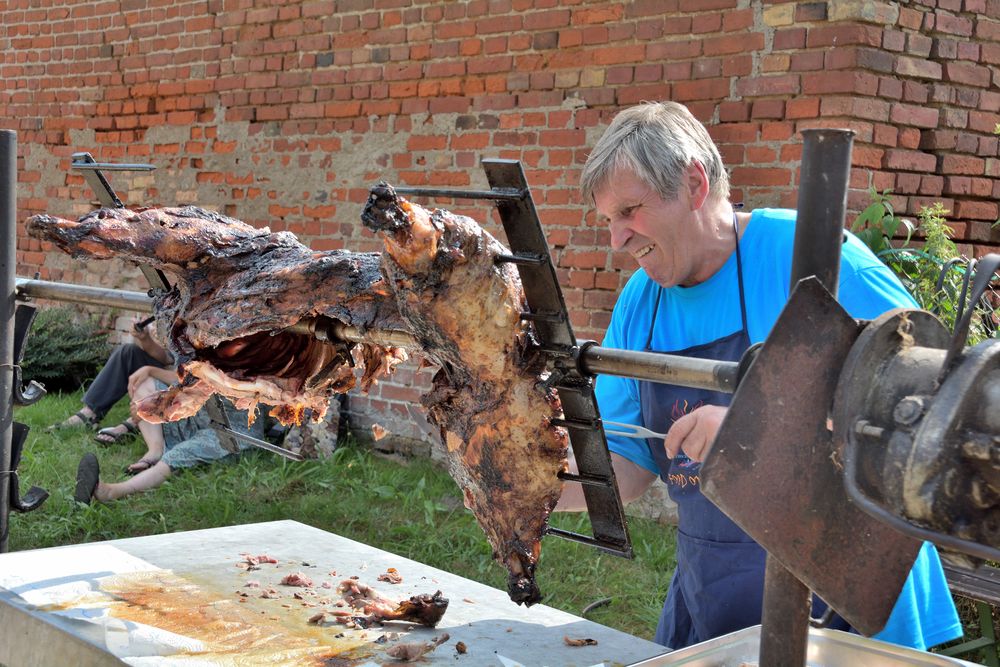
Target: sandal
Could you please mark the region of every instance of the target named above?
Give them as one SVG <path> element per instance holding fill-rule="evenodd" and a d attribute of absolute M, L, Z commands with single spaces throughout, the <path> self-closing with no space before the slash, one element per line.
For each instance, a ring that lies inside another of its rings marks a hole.
<path fill-rule="evenodd" d="M 98 459 L 93 453 L 87 453 L 81 458 L 78 468 L 76 478 L 76 487 L 74 493 L 74 500 L 80 503 L 89 505 L 94 496 L 99 480 L 100 470 Z"/>
<path fill-rule="evenodd" d="M 82 427 L 86 427 L 91 429 L 96 428 L 99 421 L 98 416 L 88 416 L 81 410 L 59 423 L 51 425 L 45 430 L 51 432 L 64 429 Z M 78 421 L 71 421 L 75 419 Z"/>
<path fill-rule="evenodd" d="M 94 438 L 99 444 L 106 445 L 112 445 L 132 438 L 139 433 L 139 428 L 128 419 L 115 426 L 102 428 L 95 434 Z M 118 430 L 124 427 L 124 431 Z"/>
<path fill-rule="evenodd" d="M 149 469 L 158 463 L 159 459 L 151 459 L 144 457 L 124 469 L 127 475 L 135 475 Z"/>

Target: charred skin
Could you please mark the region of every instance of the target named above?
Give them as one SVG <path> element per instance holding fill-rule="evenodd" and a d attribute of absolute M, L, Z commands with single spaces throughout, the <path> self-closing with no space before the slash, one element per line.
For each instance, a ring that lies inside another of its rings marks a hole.
<path fill-rule="evenodd" d="M 421 594 L 412 596 L 407 600 L 400 602 L 396 608 L 390 612 L 381 612 L 376 615 L 378 619 L 384 621 L 391 621 L 395 620 L 415 623 L 433 628 L 440 621 L 448 607 L 449 600 L 443 596 L 441 591 L 437 591 L 433 594 Z"/>
<path fill-rule="evenodd" d="M 397 196 L 390 186 L 382 184 L 373 189 L 361 220 L 384 238 L 383 270 L 407 329 L 417 336 L 426 355 L 440 366 L 431 391 L 422 400 L 432 422 L 438 427 L 448 455 L 449 472 L 463 489 L 466 506 L 473 511 L 494 549 L 495 555 L 509 570 L 508 589 L 512 600 L 529 605 L 541 600 L 534 574 L 548 517 L 560 497 L 562 486 L 557 474 L 566 468 L 567 434 L 550 422 L 562 412 L 556 395 L 539 381 L 543 365 L 530 343 L 531 328 L 519 318 L 526 306 L 517 271 L 510 265 L 494 262 L 506 249 L 470 219 L 440 210 L 428 211 Z"/>
<path fill-rule="evenodd" d="M 353 364 L 367 361 L 361 383 L 365 388 L 406 356 L 399 348 L 325 342 L 283 330 L 303 319 L 323 316 L 363 329 L 397 329 L 401 325 L 393 300 L 383 284 L 378 253 L 314 252 L 287 233 L 273 233 L 197 207 L 141 210 L 99 209 L 73 221 L 46 215 L 33 216 L 26 225 L 31 236 L 50 242 L 75 257 L 93 259 L 119 258 L 147 264 L 162 270 L 174 287 L 153 301 L 160 333 L 177 360 L 180 385 L 150 398 L 140 406 L 140 414 L 150 422 L 171 421 L 194 414 L 213 393 L 225 394 L 239 407 L 251 409 L 259 402 L 274 406 L 272 414 L 285 423 L 299 421 L 305 409 L 312 409 L 315 420 L 323 418 L 331 393 L 348 391 L 356 382 Z"/>

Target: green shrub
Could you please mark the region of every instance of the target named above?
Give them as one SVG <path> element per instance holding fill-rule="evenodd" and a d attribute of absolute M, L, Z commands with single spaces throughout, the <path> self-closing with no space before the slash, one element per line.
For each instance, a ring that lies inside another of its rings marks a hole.
<path fill-rule="evenodd" d="M 870 192 L 872 203 L 857 217 L 851 229 L 900 279 L 922 308 L 936 314 L 950 331 L 954 329 L 958 314 L 966 307 L 959 304 L 969 260 L 961 255 L 951 237 L 953 233 L 945 218 L 949 212 L 938 202 L 920 209 L 917 225 L 894 214 L 889 197 L 891 189 L 880 193 L 873 188 Z M 994 306 L 989 292 L 976 304 L 967 343 L 974 344 L 994 335 L 1000 310 Z M 913 240 L 921 237 L 922 241 L 918 247 Z"/>
<path fill-rule="evenodd" d="M 96 375 L 107 360 L 110 350 L 107 332 L 101 329 L 93 319 L 81 315 L 72 309 L 63 307 L 39 309 L 28 337 L 23 358 L 21 363 L 24 381 L 36 380 L 44 384 L 49 391 L 74 391 Z"/>

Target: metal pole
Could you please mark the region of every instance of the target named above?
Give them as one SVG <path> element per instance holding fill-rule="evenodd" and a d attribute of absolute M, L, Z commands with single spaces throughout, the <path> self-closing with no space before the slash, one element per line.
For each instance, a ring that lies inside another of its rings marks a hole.
<path fill-rule="evenodd" d="M 580 359 L 583 372 L 591 374 L 613 375 L 689 387 L 703 388 L 732 394 L 736 388 L 738 363 L 690 358 L 674 355 L 626 350 L 590 345 L 581 351 Z M 152 312 L 152 299 L 147 293 L 32 279 L 15 278 L 17 297 L 44 299 L 118 308 L 143 312 Z M 287 331 L 330 339 L 391 345 L 411 349 L 419 348 L 419 342 L 406 331 L 394 331 L 364 330 L 337 322 L 325 322 L 315 319 L 307 319 L 290 326 Z"/>
<path fill-rule="evenodd" d="M 837 293 L 853 134 L 851 130 L 811 129 L 802 131 L 804 140 L 791 275 L 791 289 L 803 278 L 815 276 L 835 298 Z M 766 563 L 760 654 L 760 664 L 764 667 L 802 665 L 806 664 L 811 591 L 769 554 Z"/>
<path fill-rule="evenodd" d="M 16 290 L 17 296 L 109 307 L 113 307 L 142 312 L 152 312 L 152 300 L 147 293 L 40 280 L 16 278 Z"/>
<path fill-rule="evenodd" d="M 697 359 L 667 354 L 635 351 L 593 346 L 583 350 L 581 356 L 582 366 L 587 373 L 619 376 L 688 387 L 702 388 L 731 394 L 735 391 L 737 382 L 738 362 Z"/>
<path fill-rule="evenodd" d="M 793 289 L 800 279 L 815 275 L 832 296 L 837 297 L 841 251 L 844 235 L 844 227 L 852 145 L 854 133 L 850 130 L 813 129 L 802 131 L 804 140 L 797 210 L 797 220 L 792 263 L 791 285 Z"/>
<path fill-rule="evenodd" d="M 17 157 L 16 132 L 9 130 L 0 130 L 0 553 L 8 552 L 10 497 L 11 451 L 13 431 L 14 326 L 15 322 L 16 205 Z"/>

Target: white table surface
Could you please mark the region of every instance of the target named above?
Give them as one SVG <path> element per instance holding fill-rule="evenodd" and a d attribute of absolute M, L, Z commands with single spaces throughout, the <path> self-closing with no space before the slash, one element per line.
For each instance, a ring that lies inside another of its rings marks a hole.
<path fill-rule="evenodd" d="M 0 555 L 0 663 L 7 666 L 55 664 L 100 665 L 366 665 L 398 664 L 383 651 L 397 641 L 426 641 L 447 631 L 451 638 L 415 665 L 501 665 L 505 667 L 626 665 L 666 652 L 656 644 L 540 604 L 527 608 L 512 603 L 505 592 L 292 520 L 262 523 L 76 545 Z M 317 595 L 339 600 L 335 586 L 353 575 L 393 600 L 441 590 L 451 604 L 435 630 L 395 622 L 354 631 L 332 623 L 319 627 L 306 622 L 318 608 L 305 606 L 292 595 L 301 589 L 279 585 L 282 576 L 299 571 L 312 578 Z M 271 555 L 279 561 L 250 572 L 239 566 L 243 553 Z M 404 578 L 397 586 L 376 579 L 391 566 Z M 597 646 L 567 647 L 563 637 L 596 639 Z M 282 596 L 277 599 L 260 599 L 260 591 L 271 586 Z M 463 656 L 455 651 L 459 640 L 468 648 Z M 244 587 L 249 580 L 257 580 L 263 588 Z M 249 593 L 243 603 L 238 591 Z"/>

